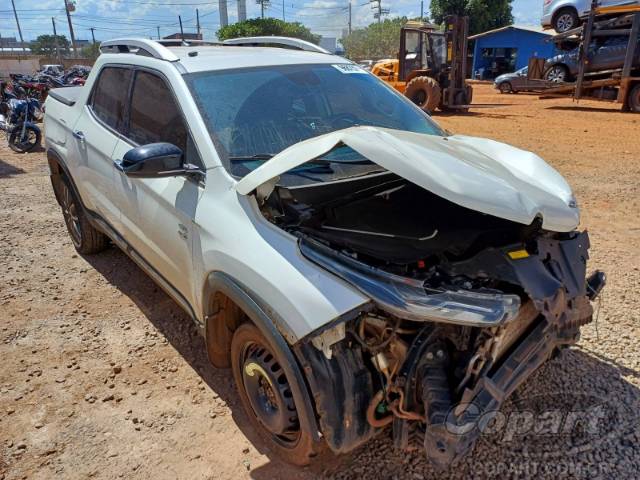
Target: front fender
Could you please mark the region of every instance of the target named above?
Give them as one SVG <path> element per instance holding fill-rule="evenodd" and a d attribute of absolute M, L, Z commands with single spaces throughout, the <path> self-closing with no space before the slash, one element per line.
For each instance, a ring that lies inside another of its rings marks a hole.
<path fill-rule="evenodd" d="M 307 383 L 298 363 L 282 334 L 276 329 L 276 324 L 284 325 L 277 312 L 270 309 L 266 303 L 241 283 L 227 274 L 218 271 L 210 273 L 207 278 L 204 297 L 205 313 L 205 320 L 215 313 L 213 309 L 213 299 L 216 293 L 222 293 L 232 300 L 251 320 L 264 336 L 278 355 L 286 361 L 281 364 L 289 381 L 298 413 L 301 425 L 317 442 L 320 438 L 318 426 Z M 212 327 L 209 321 L 205 321 L 205 337 L 209 339 L 207 330 Z"/>

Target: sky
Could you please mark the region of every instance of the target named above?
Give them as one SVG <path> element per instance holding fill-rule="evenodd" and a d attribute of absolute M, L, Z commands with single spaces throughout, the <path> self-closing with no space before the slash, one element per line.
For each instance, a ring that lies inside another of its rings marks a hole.
<path fill-rule="evenodd" d="M 76 0 L 76 11 L 71 14 L 76 39 L 91 39 L 90 27 L 94 27 L 96 41 L 125 36 L 157 37 L 157 26 L 162 37 L 179 31 L 178 14 L 182 17 L 184 32 L 196 32 L 196 9 L 199 10 L 201 27 L 205 40 L 215 40 L 215 34 L 220 26 L 218 0 L 209 1 L 201 0 Z M 316 34 L 331 37 L 340 37 L 342 30 L 347 28 L 349 0 L 317 0 L 307 1 L 285 0 L 272 0 L 265 10 L 265 16 L 283 19 L 283 7 L 285 20 L 302 22 Z M 25 40 L 35 39 L 39 34 L 52 34 L 52 16 L 55 20 L 58 34 L 70 35 L 64 8 L 64 0 L 14 0 Z M 513 13 L 516 24 L 537 26 L 542 12 L 542 0 L 513 0 Z M 420 0 L 382 0 L 382 8 L 389 10 L 388 18 L 399 16 L 416 17 L 420 15 Z M 375 21 L 372 7 L 367 0 L 351 0 L 353 28 L 363 27 Z M 19 38 L 10 0 L 3 0 L 0 4 L 0 34 L 4 37 L 13 36 Z M 260 5 L 254 0 L 246 0 L 248 18 L 260 17 Z M 226 0 L 230 24 L 237 20 L 237 0 Z M 429 0 L 424 0 L 425 16 L 429 13 Z"/>

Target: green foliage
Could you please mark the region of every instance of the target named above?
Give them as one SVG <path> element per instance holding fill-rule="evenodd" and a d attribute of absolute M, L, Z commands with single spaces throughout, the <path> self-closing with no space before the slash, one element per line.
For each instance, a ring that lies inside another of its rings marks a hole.
<path fill-rule="evenodd" d="M 344 47 L 347 58 L 355 60 L 371 59 L 376 60 L 384 58 L 396 58 L 398 53 L 400 42 L 400 29 L 407 21 L 407 17 L 387 19 L 379 23 L 374 23 L 363 29 L 354 30 L 351 34 L 343 38 L 342 43 Z"/>
<path fill-rule="evenodd" d="M 99 43 L 91 43 L 81 49 L 80 55 L 85 58 L 92 59 L 96 60 L 100 53 L 99 47 Z"/>
<path fill-rule="evenodd" d="M 471 35 L 506 26 L 513 23 L 512 9 L 511 4 L 513 0 L 432 0 L 430 8 L 433 19 L 437 23 L 442 23 L 445 16 L 450 15 L 469 16 L 469 34 Z"/>
<path fill-rule="evenodd" d="M 64 35 L 41 35 L 31 42 L 30 47 L 33 53 L 46 56 L 53 57 L 56 55 L 56 38 L 57 36 L 58 46 L 61 54 L 65 54 L 69 52 L 69 47 L 70 43 Z"/>
<path fill-rule="evenodd" d="M 234 38 L 254 36 L 284 36 L 302 39 L 317 44 L 319 43 L 321 36 L 315 35 L 307 28 L 299 22 L 287 22 L 274 18 L 255 18 L 223 27 L 218 30 L 217 36 L 220 41 Z"/>

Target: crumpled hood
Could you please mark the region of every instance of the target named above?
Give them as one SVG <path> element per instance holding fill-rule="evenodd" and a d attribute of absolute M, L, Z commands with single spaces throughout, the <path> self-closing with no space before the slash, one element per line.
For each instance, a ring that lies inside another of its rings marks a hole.
<path fill-rule="evenodd" d="M 341 144 L 345 144 L 373 162 L 421 187 L 454 203 L 476 211 L 528 225 L 539 215 L 543 221 L 543 228 L 553 231 L 564 232 L 574 230 L 579 222 L 579 210 L 573 205 L 573 197 L 570 187 L 560 174 L 535 154 L 493 140 L 459 135 L 443 137 L 375 127 L 359 126 L 333 132 L 297 143 L 284 150 L 240 180 L 236 186 L 236 191 L 244 196 L 285 172 L 306 162 L 322 156 Z"/>

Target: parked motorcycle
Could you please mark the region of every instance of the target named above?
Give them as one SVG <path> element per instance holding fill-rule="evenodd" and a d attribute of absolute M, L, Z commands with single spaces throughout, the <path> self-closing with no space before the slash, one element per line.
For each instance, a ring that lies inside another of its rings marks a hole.
<path fill-rule="evenodd" d="M 24 153 L 32 150 L 41 144 L 41 130 L 34 122 L 41 113 L 40 102 L 34 98 L 21 99 L 11 98 L 0 103 L 0 128 L 6 132 L 9 147 L 16 152 Z"/>

